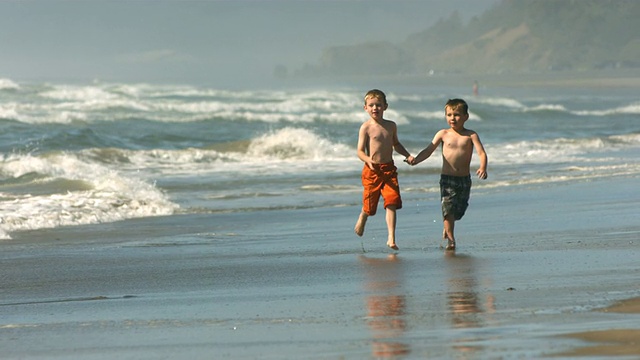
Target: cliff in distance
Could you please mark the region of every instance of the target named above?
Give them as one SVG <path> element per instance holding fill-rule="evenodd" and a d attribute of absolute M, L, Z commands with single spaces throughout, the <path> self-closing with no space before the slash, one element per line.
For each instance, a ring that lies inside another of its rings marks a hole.
<path fill-rule="evenodd" d="M 608 69 L 640 69 L 640 0 L 503 0 L 482 14 L 465 23 L 456 11 L 448 19 L 442 19 L 433 26 L 398 43 L 382 42 L 326 48 L 317 63 L 307 65 L 294 73 L 298 76 L 363 76 L 373 72 L 399 76 L 438 74 L 519 74 L 566 71 L 586 71 Z"/>

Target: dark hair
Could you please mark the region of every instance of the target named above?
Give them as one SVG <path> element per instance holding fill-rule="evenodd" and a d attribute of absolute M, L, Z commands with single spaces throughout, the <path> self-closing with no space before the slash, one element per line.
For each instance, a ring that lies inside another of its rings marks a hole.
<path fill-rule="evenodd" d="M 453 99 L 449 99 L 446 103 L 445 108 L 449 107 L 455 110 L 460 110 L 462 113 L 467 114 L 468 112 L 468 105 L 465 100 L 457 98 Z"/>

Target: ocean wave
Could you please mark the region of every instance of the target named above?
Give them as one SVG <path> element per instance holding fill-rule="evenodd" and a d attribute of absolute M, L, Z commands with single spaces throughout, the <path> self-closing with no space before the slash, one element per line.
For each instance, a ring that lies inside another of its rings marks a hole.
<path fill-rule="evenodd" d="M 0 119 L 3 119 L 19 121 L 20 116 L 18 112 L 18 104 L 14 103 L 3 103 L 1 104 L 0 105 Z"/>
<path fill-rule="evenodd" d="M 0 78 L 0 90 L 16 90 L 20 88 L 20 86 L 15 82 L 9 79 L 4 78 Z"/>
<path fill-rule="evenodd" d="M 124 176 L 120 173 L 102 165 L 84 161 L 72 154 L 60 153 L 40 156 L 26 155 L 8 155 L 0 163 L 0 175 L 5 179 L 24 177 L 28 174 L 37 174 L 33 181 L 22 182 L 19 191 L 15 191 L 15 184 L 9 186 L 5 183 L 0 186 L 3 199 L 0 203 L 0 238 L 10 238 L 10 233 L 18 231 L 118 221 L 132 218 L 165 215 L 171 214 L 179 207 L 170 201 L 165 194 L 153 185 L 136 178 Z"/>
<path fill-rule="evenodd" d="M 535 106 L 529 107 L 525 107 L 521 110 L 524 112 L 568 112 L 568 111 L 563 105 L 551 104 L 541 104 Z"/>
<path fill-rule="evenodd" d="M 270 123 L 284 122 L 299 123 L 325 122 L 332 123 L 354 123 L 366 120 L 366 114 L 362 109 L 361 95 L 351 91 L 231 91 L 183 85 L 121 84 L 94 83 L 86 85 L 53 85 L 47 84 L 23 86 L 8 79 L 0 79 L 0 90 L 20 90 L 20 97 L 10 92 L 2 93 L 3 100 L 0 104 L 0 117 L 27 123 L 57 123 L 66 124 L 76 122 L 116 121 L 136 118 L 161 122 L 193 122 L 214 119 L 226 121 L 250 121 Z M 470 112 L 470 120 L 478 120 L 490 116 L 492 112 L 512 111 L 517 112 L 558 112 L 581 116 L 606 116 L 618 114 L 640 114 L 640 102 L 608 109 L 580 110 L 568 110 L 565 103 L 548 103 L 530 104 L 508 97 L 481 96 L 469 99 L 471 108 L 481 107 L 479 112 Z M 410 103 L 409 109 L 389 108 L 384 116 L 401 124 L 409 124 L 409 117 L 431 120 L 442 118 L 441 110 L 429 111 L 427 107 L 437 101 L 439 97 L 389 93 L 390 103 L 399 102 Z M 417 110 L 423 103 L 427 110 Z"/>
<path fill-rule="evenodd" d="M 521 141 L 502 144 L 492 147 L 490 153 L 492 162 L 503 164 L 551 163 L 558 163 L 574 161 L 583 161 L 583 155 L 591 153 L 598 152 L 604 149 L 612 150 L 630 148 L 635 148 L 640 146 L 640 134 L 627 134 L 625 135 L 616 135 L 605 137 L 582 138 L 574 139 L 560 138 L 543 140 L 527 141 Z"/>
<path fill-rule="evenodd" d="M 572 111 L 571 113 L 576 115 L 583 116 L 606 116 L 622 114 L 629 114 L 633 115 L 636 114 L 640 114 L 640 103 L 634 103 L 628 105 L 609 109 L 601 110 L 592 110 Z"/>
<path fill-rule="evenodd" d="M 136 150 L 113 148 L 92 148 L 79 151 L 76 156 L 83 161 L 111 166 L 124 171 L 137 172 L 148 178 L 163 176 L 200 175 L 214 173 L 219 176 L 224 173 L 245 173 L 249 176 L 258 176 L 262 172 L 268 172 L 277 167 L 279 173 L 307 171 L 327 171 L 324 167 L 318 169 L 314 164 L 321 163 L 328 166 L 332 164 L 338 169 L 347 161 L 355 161 L 355 147 L 337 143 L 316 134 L 312 130 L 290 127 L 286 127 L 279 130 L 275 130 L 247 141 L 220 143 L 205 148 L 159 149 Z"/>
<path fill-rule="evenodd" d="M 228 91 L 185 86 L 109 84 L 96 83 L 88 85 L 65 85 L 33 86 L 20 97 L 5 98 L 0 107 L 0 114 L 3 118 L 32 124 L 53 123 L 68 124 L 74 122 L 95 122 L 128 120 L 132 118 L 161 122 L 174 122 L 178 123 L 202 121 L 212 119 L 227 121 L 242 121 L 275 123 L 279 122 L 302 123 L 322 122 L 335 123 L 356 123 L 366 120 L 366 114 L 361 108 L 360 97 L 348 92 L 310 91 L 306 92 Z M 408 118 L 402 113 L 390 108 L 386 113 L 387 117 L 401 124 L 409 124 Z"/>
<path fill-rule="evenodd" d="M 515 99 L 499 97 L 481 97 L 470 100 L 471 104 L 470 106 L 475 106 L 475 103 L 486 105 L 490 105 L 491 107 L 502 108 L 516 112 L 529 112 L 533 113 L 538 112 L 557 112 L 566 113 L 570 111 L 562 104 L 544 103 L 533 105 L 527 105 L 524 103 Z"/>
<path fill-rule="evenodd" d="M 60 86 L 56 86 L 52 89 L 40 93 L 39 96 L 45 98 L 57 100 L 88 101 L 106 101 L 118 99 L 118 95 L 110 92 L 105 89 L 95 86 L 80 86 L 62 85 Z"/>
<path fill-rule="evenodd" d="M 491 161 L 495 163 L 506 164 L 553 163 L 558 163 L 571 161 L 575 161 L 577 156 L 582 154 L 589 149 L 596 148 L 601 148 L 605 145 L 602 139 L 585 139 L 580 141 L 569 139 L 555 139 L 551 140 L 529 141 L 522 141 L 500 145 L 491 149 Z"/>
<path fill-rule="evenodd" d="M 333 143 L 329 140 L 321 137 L 306 129 L 286 127 L 282 129 L 269 133 L 252 140 L 247 151 L 247 155 L 257 158 L 263 159 L 298 160 L 311 160 L 315 161 L 349 157 L 353 156 L 353 149 L 346 145 Z"/>
<path fill-rule="evenodd" d="M 48 109 L 49 106 L 41 106 L 26 104 L 21 104 L 13 102 L 8 102 L 0 104 L 0 118 L 30 124 L 47 124 L 51 123 L 60 124 L 69 124 L 75 121 L 87 121 L 88 117 L 88 114 L 83 112 L 63 110 L 59 109 Z"/>
<path fill-rule="evenodd" d="M 628 145 L 632 145 L 639 146 L 640 144 L 640 134 L 636 133 L 635 133 L 630 134 L 614 135 L 607 138 L 609 139 L 615 143 L 619 143 Z"/>
<path fill-rule="evenodd" d="M 501 107 L 515 109 L 523 109 L 527 107 L 524 104 L 517 100 L 511 98 L 499 97 L 486 97 L 485 96 L 481 97 L 473 98 L 473 100 L 469 100 L 470 104 L 470 108 L 475 103 L 493 106 L 497 107 Z"/>

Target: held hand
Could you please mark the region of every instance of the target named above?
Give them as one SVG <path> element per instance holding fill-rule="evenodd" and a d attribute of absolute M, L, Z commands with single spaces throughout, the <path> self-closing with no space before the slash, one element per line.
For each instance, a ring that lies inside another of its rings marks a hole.
<path fill-rule="evenodd" d="M 410 165 L 415 165 L 414 157 L 410 155 L 411 156 L 409 156 L 403 161 Z"/>
<path fill-rule="evenodd" d="M 478 169 L 476 172 L 478 178 L 485 180 L 483 179 L 487 179 L 488 175 L 488 174 L 485 170 L 481 169 Z"/>

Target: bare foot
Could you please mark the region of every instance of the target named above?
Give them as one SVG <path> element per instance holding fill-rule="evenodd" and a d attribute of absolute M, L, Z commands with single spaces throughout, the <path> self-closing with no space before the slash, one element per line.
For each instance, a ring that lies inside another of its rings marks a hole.
<path fill-rule="evenodd" d="M 456 245 L 455 241 L 449 240 L 448 239 L 445 249 L 447 251 L 455 251 L 456 247 Z"/>
<path fill-rule="evenodd" d="M 368 216 L 368 215 L 363 212 L 361 212 L 354 229 L 356 235 L 361 236 L 364 234 L 365 227 Z"/>
<path fill-rule="evenodd" d="M 397 250 L 399 250 L 399 247 L 394 243 L 389 243 L 388 241 L 387 245 L 390 249 Z"/>
<path fill-rule="evenodd" d="M 446 241 L 447 243 L 445 247 L 445 250 L 450 251 L 455 251 L 456 245 L 455 240 L 450 239 L 449 235 L 447 233 L 446 229 L 443 229 L 443 241 Z"/>

